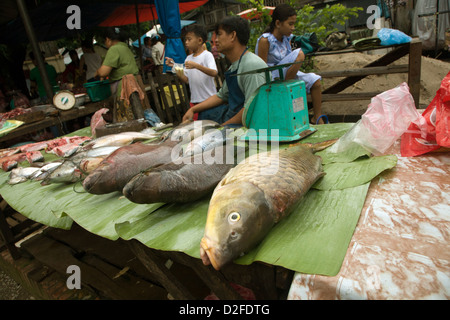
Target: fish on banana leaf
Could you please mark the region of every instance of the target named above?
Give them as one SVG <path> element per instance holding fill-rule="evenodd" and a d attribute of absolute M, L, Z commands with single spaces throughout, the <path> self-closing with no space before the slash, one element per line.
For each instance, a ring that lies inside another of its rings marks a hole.
<path fill-rule="evenodd" d="M 176 141 L 167 140 L 163 142 L 155 144 L 144 144 L 139 142 L 126 146 L 120 148 L 104 159 L 95 170 L 94 170 L 83 180 L 83 186 L 86 191 L 93 194 L 104 194 L 116 191 L 120 192 L 130 179 L 142 171 L 152 167 L 168 163 L 172 160 L 172 149 L 180 142 Z"/>
<path fill-rule="evenodd" d="M 229 141 L 234 139 L 228 135 L 230 129 L 222 129 L 212 129 L 208 130 L 202 135 L 193 139 L 192 141 L 188 143 L 184 151 L 184 156 L 191 156 L 209 150 L 213 149 L 216 147 L 223 145 Z"/>
<path fill-rule="evenodd" d="M 197 137 L 201 136 L 207 129 L 219 127 L 219 125 L 217 122 L 209 120 L 199 120 L 195 121 L 187 121 L 182 123 L 176 127 L 170 130 L 164 132 L 161 137 L 163 141 L 169 138 L 173 141 L 190 141 Z"/>
<path fill-rule="evenodd" d="M 26 181 L 34 174 L 41 169 L 37 167 L 19 167 L 11 170 L 9 177 L 8 184 L 12 185 L 20 183 Z"/>
<path fill-rule="evenodd" d="M 227 160 L 227 151 L 231 150 L 234 153 L 234 148 L 227 148 L 220 146 L 209 152 L 195 154 L 194 156 L 186 157 L 157 167 L 151 168 L 136 175 L 127 183 L 123 189 L 123 194 L 131 201 L 137 203 L 156 203 L 161 202 L 168 203 L 172 202 L 179 203 L 191 202 L 199 199 L 212 192 L 215 187 L 229 170 L 236 165 L 233 153 Z"/>
<path fill-rule="evenodd" d="M 184 123 L 169 131 L 166 131 L 161 138 L 162 142 L 149 144 L 144 144 L 138 142 L 121 148 L 103 160 L 98 167 L 85 178 L 83 182 L 83 187 L 87 192 L 95 194 L 104 194 L 116 191 L 122 192 L 125 185 L 136 175 L 142 171 L 171 162 L 181 156 L 182 151 L 181 146 L 184 140 L 195 132 L 202 132 L 207 128 L 214 126 L 219 126 L 217 122 L 206 120 L 204 121 L 188 122 Z M 181 148 L 174 148 L 177 146 Z"/>
<path fill-rule="evenodd" d="M 62 161 L 55 161 L 53 162 L 47 163 L 40 167 L 39 170 L 32 174 L 29 178 L 30 180 L 39 181 L 43 180 L 52 172 L 59 166 L 62 164 Z"/>
<path fill-rule="evenodd" d="M 267 234 L 275 224 L 288 215 L 316 181 L 324 175 L 321 157 L 314 155 L 315 151 L 321 150 L 335 142 L 333 141 L 327 144 L 309 146 L 297 145 L 281 150 L 275 150 L 252 155 L 230 170 L 217 186 L 214 191 L 209 205 L 204 235 L 200 244 L 200 252 L 202 260 L 205 265 L 212 264 L 217 271 L 257 245 Z"/>
<path fill-rule="evenodd" d="M 80 169 L 80 164 L 84 159 L 91 158 L 100 157 L 104 158 L 120 148 L 119 146 L 106 146 L 83 151 L 76 153 L 72 156 L 68 158 L 65 158 L 61 165 L 59 166 L 53 171 L 42 181 L 41 185 L 47 185 L 51 183 L 70 183 L 78 181 L 86 177 Z"/>
<path fill-rule="evenodd" d="M 161 135 L 149 127 L 140 132 L 124 132 L 116 134 L 112 134 L 103 136 L 96 139 L 83 146 L 83 150 L 87 150 L 95 148 L 103 147 L 108 146 L 125 146 L 137 141 L 149 140 L 157 137 Z"/>

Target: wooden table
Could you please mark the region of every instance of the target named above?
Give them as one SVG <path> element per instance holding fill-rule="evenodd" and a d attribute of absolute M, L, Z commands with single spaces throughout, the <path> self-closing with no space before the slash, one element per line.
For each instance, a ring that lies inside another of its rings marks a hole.
<path fill-rule="evenodd" d="M 387 153 L 398 155 L 398 163 L 394 169 L 383 173 L 371 183 L 363 209 L 339 273 L 332 277 L 317 275 L 296 273 L 287 299 L 316 300 L 402 300 L 449 299 L 450 253 L 450 206 L 449 177 L 450 152 L 431 153 L 415 157 L 401 157 L 399 151 L 399 140 Z"/>
<path fill-rule="evenodd" d="M 379 49 L 391 48 L 394 49 L 372 62 L 362 68 L 354 69 L 347 69 L 332 71 L 322 71 L 316 73 L 324 78 L 346 77 L 330 87 L 322 91 L 322 101 L 339 101 L 368 100 L 382 92 L 346 93 L 340 93 L 340 92 L 369 75 L 389 74 L 398 73 L 407 73 L 410 92 L 414 99 L 417 109 L 419 106 L 420 88 L 421 66 L 422 44 L 420 40 L 415 38 L 409 43 L 400 45 L 384 46 L 380 46 L 359 50 L 352 47 L 347 49 L 332 51 L 310 53 L 308 56 L 318 56 L 340 54 L 345 54 L 357 52 L 361 52 Z M 409 54 L 409 59 L 408 64 L 398 65 L 390 65 L 390 64 L 406 55 Z"/>
<path fill-rule="evenodd" d="M 0 144 L 5 145 L 11 140 L 15 138 L 23 136 L 27 134 L 53 126 L 59 126 L 63 123 L 67 121 L 80 118 L 94 113 L 101 108 L 108 107 L 109 99 L 96 102 L 87 103 L 83 106 L 79 108 L 73 108 L 69 110 L 63 111 L 59 110 L 55 116 L 48 116 L 42 120 L 33 123 L 25 124 L 15 129 L 4 136 L 0 137 Z"/>

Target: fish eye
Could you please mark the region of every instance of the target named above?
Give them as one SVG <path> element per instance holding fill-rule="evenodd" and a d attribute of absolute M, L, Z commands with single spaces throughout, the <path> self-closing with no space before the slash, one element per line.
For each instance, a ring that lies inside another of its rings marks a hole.
<path fill-rule="evenodd" d="M 239 221 L 241 216 L 240 215 L 238 212 L 233 212 L 231 213 L 230 213 L 228 217 L 230 223 L 231 222 L 233 223 Z"/>

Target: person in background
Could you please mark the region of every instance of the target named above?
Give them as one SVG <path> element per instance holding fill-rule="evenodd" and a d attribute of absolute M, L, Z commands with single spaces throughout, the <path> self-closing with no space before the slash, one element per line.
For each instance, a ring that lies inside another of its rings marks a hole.
<path fill-rule="evenodd" d="M 285 64 L 304 61 L 305 56 L 301 49 L 297 49 L 293 51 L 290 43 L 292 32 L 294 31 L 297 14 L 294 8 L 287 4 L 279 4 L 272 13 L 272 20 L 269 26 L 263 34 L 258 38 L 255 50 L 255 53 L 259 56 L 270 66 Z M 324 123 L 321 117 L 322 92 L 321 85 L 321 77 L 313 73 L 304 73 L 300 71 L 301 63 L 298 63 L 283 69 L 285 80 L 297 79 L 305 81 L 306 91 L 311 94 L 313 109 L 313 115 L 311 122 L 316 125 L 317 118 L 322 125 Z M 278 77 L 278 70 L 272 72 L 274 78 Z"/>
<path fill-rule="evenodd" d="M 106 56 L 100 68 L 96 72 L 94 77 L 98 77 L 101 79 L 108 77 L 111 83 L 111 91 L 115 98 L 113 114 L 113 122 L 122 122 L 134 119 L 132 108 L 125 100 L 121 100 L 122 80 L 123 77 L 130 74 L 136 77 L 139 73 L 139 69 L 137 65 L 133 53 L 125 42 L 126 36 L 119 28 L 107 28 L 105 32 L 105 45 L 108 49 Z"/>
<path fill-rule="evenodd" d="M 70 50 L 69 53 L 70 59 L 71 57 L 71 61 L 67 66 L 66 64 L 66 69 L 64 71 L 61 75 L 61 79 L 63 83 L 71 83 L 76 87 L 81 87 L 84 81 L 84 71 L 86 70 L 81 69 L 80 71 L 80 60 L 78 56 L 78 54 L 76 50 Z"/>
<path fill-rule="evenodd" d="M 102 62 L 100 55 L 95 52 L 91 41 L 86 40 L 81 43 L 81 47 L 83 51 L 83 55 L 81 56 L 79 68 L 78 72 L 82 74 L 85 67 L 86 67 L 86 82 L 91 82 L 96 80 L 94 76 L 97 70 L 101 66 Z"/>
<path fill-rule="evenodd" d="M 30 91 L 37 91 L 38 94 L 42 103 L 47 103 L 49 99 L 48 99 L 44 84 L 39 70 L 37 66 L 37 61 L 33 52 L 30 52 L 29 56 L 35 66 L 30 72 Z M 44 54 L 42 54 L 42 59 L 43 57 L 45 67 L 51 86 L 57 86 L 57 73 L 55 68 L 51 65 L 45 62 Z"/>
<path fill-rule="evenodd" d="M 265 83 L 265 78 L 264 73 L 254 73 L 238 76 L 235 75 L 263 68 L 267 68 L 267 64 L 258 56 L 247 50 L 247 45 L 250 35 L 250 30 L 248 21 L 238 16 L 228 16 L 216 25 L 217 43 L 217 48 L 231 62 L 231 66 L 225 73 L 225 80 L 222 87 L 217 94 L 212 96 L 203 102 L 196 105 L 188 110 L 183 117 L 183 122 L 192 119 L 195 113 L 199 113 L 198 120 L 212 120 L 224 125 L 242 125 L 242 121 L 243 107 L 246 101 L 251 97 L 255 90 Z"/>
<path fill-rule="evenodd" d="M 163 44 L 162 44 L 160 40 L 160 36 L 156 34 L 152 34 L 151 38 L 152 56 L 153 62 L 162 74 L 162 70 L 164 61 L 164 54 L 165 48 Z"/>
<path fill-rule="evenodd" d="M 142 48 L 142 57 L 144 64 L 145 65 L 146 65 L 152 62 L 152 55 L 151 42 L 151 38 L 149 37 L 145 37 L 143 41 L 144 42 L 144 46 Z"/>
<path fill-rule="evenodd" d="M 191 95 L 190 105 L 191 107 L 207 99 L 213 95 L 217 94 L 217 90 L 215 85 L 214 78 L 218 73 L 214 57 L 211 52 L 207 51 L 204 47 L 205 40 L 207 36 L 206 29 L 202 26 L 194 24 L 186 27 L 185 44 L 186 48 L 192 52 L 192 54 L 188 55 L 184 64 L 185 68 L 174 69 L 174 61 L 171 57 L 166 57 L 166 65 L 172 67 L 172 71 L 175 71 L 180 80 L 189 84 Z M 196 120 L 198 115 L 196 114 L 193 119 Z"/>

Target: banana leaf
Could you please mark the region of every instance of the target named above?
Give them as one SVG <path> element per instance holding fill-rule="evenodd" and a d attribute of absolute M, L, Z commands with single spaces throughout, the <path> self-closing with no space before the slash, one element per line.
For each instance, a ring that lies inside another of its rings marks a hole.
<path fill-rule="evenodd" d="M 335 190 L 355 187 L 369 182 L 377 175 L 383 171 L 395 167 L 398 158 L 394 155 L 388 155 L 386 156 L 382 156 L 358 159 L 352 162 L 344 163 L 328 163 L 323 166 L 323 170 L 326 174 L 325 176 L 314 184 L 312 188 L 320 190 Z"/>
<path fill-rule="evenodd" d="M 310 190 L 296 208 L 293 213 L 277 224 L 262 242 L 252 251 L 234 262 L 247 265 L 255 261 L 261 261 L 266 263 L 285 267 L 296 272 L 334 276 L 339 272 L 349 244 L 360 215 L 370 183 L 367 183 L 356 187 L 339 190 L 326 191 Z"/>
<path fill-rule="evenodd" d="M 37 181 L 28 181 L 15 185 L 6 184 L 9 179 L 9 172 L 2 172 L 0 175 L 0 193 L 4 200 L 16 211 L 28 218 L 35 221 L 48 226 L 67 230 L 71 228 L 73 221 L 70 217 L 64 216 L 52 213 L 52 207 L 58 204 L 58 195 L 62 186 L 53 185 L 41 186 Z M 68 188 L 72 189 L 72 186 L 66 186 L 66 190 Z"/>

